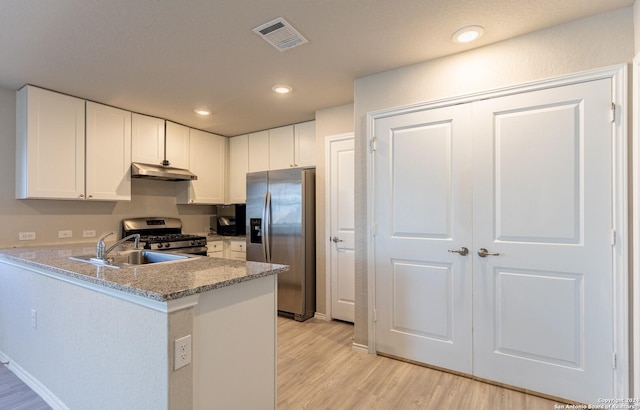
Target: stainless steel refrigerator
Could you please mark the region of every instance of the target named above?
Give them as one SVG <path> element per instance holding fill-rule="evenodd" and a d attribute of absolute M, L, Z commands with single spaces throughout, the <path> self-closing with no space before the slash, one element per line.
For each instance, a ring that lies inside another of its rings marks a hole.
<path fill-rule="evenodd" d="M 246 208 L 246 253 L 248 261 L 266 262 L 289 265 L 290 271 L 278 275 L 278 310 L 280 315 L 287 316 L 299 321 L 307 320 L 315 314 L 315 168 L 291 168 L 281 170 L 247 173 Z"/>

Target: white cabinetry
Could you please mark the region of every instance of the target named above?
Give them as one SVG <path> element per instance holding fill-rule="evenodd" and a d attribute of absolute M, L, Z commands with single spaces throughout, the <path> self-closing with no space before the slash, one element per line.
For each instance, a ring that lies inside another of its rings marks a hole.
<path fill-rule="evenodd" d="M 316 166 L 315 149 L 316 140 L 315 135 L 315 121 L 310 121 L 305 123 L 295 124 L 294 127 L 294 163 L 296 167 L 312 166 Z"/>
<path fill-rule="evenodd" d="M 227 138 L 195 129 L 190 129 L 190 152 L 189 159 L 190 169 L 199 179 L 191 181 L 178 183 L 178 204 L 221 204 L 225 202 L 226 161 L 227 155 Z"/>
<path fill-rule="evenodd" d="M 229 245 L 226 250 L 225 254 L 228 259 L 246 260 L 246 240 L 233 240 L 233 239 L 229 241 Z"/>
<path fill-rule="evenodd" d="M 165 129 L 165 121 L 166 120 L 134 113 L 132 115 L 132 162 L 160 165 L 164 161 Z"/>
<path fill-rule="evenodd" d="M 250 133 L 248 137 L 248 166 L 249 172 L 256 172 L 270 170 L 269 157 L 269 131 L 262 131 L 255 133 Z"/>
<path fill-rule="evenodd" d="M 28 198 L 79 199 L 84 198 L 84 155 L 85 133 L 85 101 L 80 99 L 29 86 L 25 86 L 17 92 L 17 140 L 16 197 L 21 199 Z"/>
<path fill-rule="evenodd" d="M 243 236 L 242 238 L 232 239 L 229 238 L 212 240 L 207 242 L 208 251 L 207 255 L 210 257 L 214 257 L 241 260 L 246 260 L 246 240 Z"/>
<path fill-rule="evenodd" d="M 269 130 L 269 169 L 282 169 L 295 166 L 294 163 L 294 129 L 292 125 Z"/>
<path fill-rule="evenodd" d="M 207 255 L 210 257 L 224 258 L 224 241 L 222 240 L 216 240 L 212 241 L 208 241 L 207 244 Z"/>
<path fill-rule="evenodd" d="M 131 116 L 129 112 L 91 102 L 31 86 L 26 86 L 17 92 L 17 121 L 16 198 L 130 200 L 131 122 Z"/>
<path fill-rule="evenodd" d="M 131 113 L 120 109 L 87 101 L 86 106 L 86 198 L 101 200 L 131 200 Z"/>
<path fill-rule="evenodd" d="M 166 151 L 166 158 L 169 166 L 176 168 L 190 169 L 190 129 L 185 126 L 168 121 L 166 121 L 165 147 Z"/>
<path fill-rule="evenodd" d="M 248 152 L 248 134 L 237 136 L 229 139 L 229 190 L 228 203 L 244 203 L 246 200 L 246 175 L 249 169 Z"/>

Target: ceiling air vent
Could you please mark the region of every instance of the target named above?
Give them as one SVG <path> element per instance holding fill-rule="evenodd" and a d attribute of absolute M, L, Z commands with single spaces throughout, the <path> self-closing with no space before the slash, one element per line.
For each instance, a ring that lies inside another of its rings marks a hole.
<path fill-rule="evenodd" d="M 303 36 L 286 21 L 280 17 L 269 22 L 254 28 L 253 31 L 274 47 L 280 51 L 284 51 L 308 42 Z"/>

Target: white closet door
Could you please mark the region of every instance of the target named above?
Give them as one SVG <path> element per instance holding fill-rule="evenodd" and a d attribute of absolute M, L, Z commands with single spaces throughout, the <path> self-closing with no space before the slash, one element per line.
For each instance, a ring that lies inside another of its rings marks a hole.
<path fill-rule="evenodd" d="M 329 266 L 331 285 L 331 318 L 338 319 L 354 323 L 355 319 L 355 234 L 354 179 L 354 144 L 353 133 L 349 137 L 345 136 L 329 140 L 329 154 L 328 161 L 329 179 L 329 234 L 330 238 Z"/>
<path fill-rule="evenodd" d="M 484 378 L 585 403 L 613 397 L 613 300 L 612 293 L 613 252 L 611 240 L 612 218 L 612 134 L 610 111 L 612 98 L 611 80 L 606 79 L 483 101 L 474 104 L 473 182 L 474 192 L 473 262 L 474 266 L 474 375 Z M 481 257 L 476 254 L 481 247 L 500 255 Z"/>
<path fill-rule="evenodd" d="M 466 373 L 472 373 L 472 298 L 471 255 L 449 252 L 471 247 L 471 140 L 470 105 L 466 104 L 393 116 L 376 120 L 375 133 L 377 140 L 375 155 L 375 221 L 377 228 L 375 239 L 376 277 L 376 349 L 380 352 Z"/>

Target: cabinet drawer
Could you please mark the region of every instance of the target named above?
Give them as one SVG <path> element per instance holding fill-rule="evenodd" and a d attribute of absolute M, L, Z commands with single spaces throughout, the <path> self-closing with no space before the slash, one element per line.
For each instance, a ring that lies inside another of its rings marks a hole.
<path fill-rule="evenodd" d="M 246 248 L 246 242 L 236 241 L 231 241 L 230 246 L 230 250 L 233 252 L 245 252 Z"/>
<path fill-rule="evenodd" d="M 207 256 L 215 258 L 224 258 L 224 252 L 222 251 L 217 251 L 215 252 L 208 252 Z"/>
<path fill-rule="evenodd" d="M 240 260 L 246 260 L 246 253 L 244 252 L 234 252 L 232 251 L 228 257 L 229 259 Z"/>
<path fill-rule="evenodd" d="M 211 253 L 218 252 L 222 252 L 224 248 L 223 245 L 223 241 L 209 241 L 208 243 L 207 241 L 208 252 Z"/>

